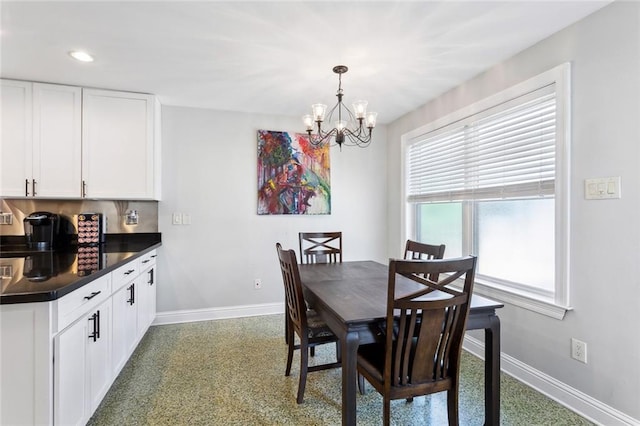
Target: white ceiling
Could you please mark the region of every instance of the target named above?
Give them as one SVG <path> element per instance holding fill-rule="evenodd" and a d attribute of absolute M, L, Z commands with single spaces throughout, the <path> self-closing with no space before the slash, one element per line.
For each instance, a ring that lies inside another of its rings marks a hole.
<path fill-rule="evenodd" d="M 310 104 L 318 102 L 334 105 L 338 77 L 331 71 L 334 65 L 343 64 L 350 68 L 343 78 L 345 101 L 349 104 L 357 99 L 368 99 L 370 110 L 379 112 L 379 122 L 388 123 L 451 88 L 606 5 L 609 1 L 369 1 L 347 2 L 317 1 L 258 2 L 180 1 L 60 1 L 30 2 L 1 0 L 0 77 L 152 93 L 158 95 L 163 104 L 202 107 L 224 110 L 297 116 L 310 112 Z M 66 54 L 73 49 L 83 49 L 96 56 L 93 63 L 78 63 Z"/>

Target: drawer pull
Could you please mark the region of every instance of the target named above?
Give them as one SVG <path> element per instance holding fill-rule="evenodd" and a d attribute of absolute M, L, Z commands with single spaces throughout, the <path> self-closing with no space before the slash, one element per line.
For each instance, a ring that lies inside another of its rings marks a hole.
<path fill-rule="evenodd" d="M 84 299 L 89 300 L 93 298 L 102 292 L 100 291 L 95 291 L 97 292 L 92 292 L 89 296 L 85 296 Z"/>
<path fill-rule="evenodd" d="M 125 272 L 124 271 L 124 275 L 128 275 L 134 272 L 136 270 L 131 269 L 133 270 L 129 270 Z"/>
<path fill-rule="evenodd" d="M 144 264 L 150 262 L 150 259 L 146 259 L 141 262 Z"/>

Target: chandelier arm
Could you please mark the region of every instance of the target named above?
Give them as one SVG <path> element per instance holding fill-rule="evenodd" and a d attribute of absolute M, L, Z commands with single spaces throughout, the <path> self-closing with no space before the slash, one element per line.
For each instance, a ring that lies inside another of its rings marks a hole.
<path fill-rule="evenodd" d="M 309 132 L 308 131 L 309 141 L 312 145 L 317 146 L 321 145 L 326 141 L 327 141 L 337 133 L 337 128 L 336 130 L 335 128 L 328 132 L 324 132 L 316 134 L 315 135 Z"/>
<path fill-rule="evenodd" d="M 362 135 L 362 132 L 359 130 L 357 133 L 352 131 L 349 129 L 345 129 L 343 132 L 352 143 L 359 146 L 362 144 L 366 145 L 370 143 L 372 136 L 371 131 L 367 134 Z"/>

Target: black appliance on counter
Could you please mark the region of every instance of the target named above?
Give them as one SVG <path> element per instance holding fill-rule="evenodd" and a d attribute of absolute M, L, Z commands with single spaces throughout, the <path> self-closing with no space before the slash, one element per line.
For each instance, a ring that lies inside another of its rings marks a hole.
<path fill-rule="evenodd" d="M 41 211 L 39 212 L 34 212 L 24 218 L 23 222 L 24 226 L 27 248 L 35 250 L 46 250 L 63 249 L 70 245 L 72 236 L 74 233 L 74 228 L 70 221 L 64 217 L 54 213 Z"/>

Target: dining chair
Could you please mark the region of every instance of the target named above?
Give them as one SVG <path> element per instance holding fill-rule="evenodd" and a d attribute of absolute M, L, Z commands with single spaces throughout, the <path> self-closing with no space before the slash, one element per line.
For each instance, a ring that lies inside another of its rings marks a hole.
<path fill-rule="evenodd" d="M 359 346 L 357 358 L 357 370 L 383 397 L 383 424 L 390 425 L 390 400 L 402 399 L 411 401 L 413 397 L 447 391 L 448 420 L 450 426 L 459 424 L 458 409 L 459 378 L 461 350 L 475 277 L 476 256 L 469 256 L 455 259 L 418 261 L 414 260 L 389 260 L 386 326 L 393 333 L 386 333 L 385 341 Z M 405 288 L 400 296 L 396 295 L 396 286 L 400 283 L 403 287 L 407 283 L 417 283 L 416 290 L 408 294 Z M 453 288 L 448 285 L 458 280 L 463 280 L 462 289 Z M 424 278 L 435 274 L 443 278 L 436 282 Z"/>
<path fill-rule="evenodd" d="M 308 364 L 309 349 L 322 344 L 338 342 L 338 339 L 315 311 L 308 309 L 304 299 L 295 251 L 282 249 L 281 243 L 277 243 L 276 247 L 285 290 L 286 306 L 285 316 L 288 326 L 286 330 L 287 335 L 286 339 L 288 350 L 285 377 L 290 375 L 294 349 L 300 349 L 300 373 L 297 397 L 298 405 L 303 402 L 307 373 L 317 371 L 340 367 L 342 362 L 329 363 L 310 366 Z M 299 344 L 295 344 L 295 335 L 299 336 Z"/>
<path fill-rule="evenodd" d="M 405 247 L 404 259 L 421 260 L 425 260 L 442 259 L 444 256 L 445 248 L 445 244 L 434 245 L 423 243 L 411 240 L 407 240 Z M 438 281 L 438 275 L 432 275 L 428 277 L 433 281 Z"/>
<path fill-rule="evenodd" d="M 445 248 L 445 244 L 437 245 L 433 245 L 419 242 L 411 240 L 407 240 L 406 242 L 404 254 L 404 259 L 424 260 L 435 259 L 442 259 L 444 256 Z"/>
<path fill-rule="evenodd" d="M 342 263 L 342 232 L 299 232 L 299 244 L 301 263 Z"/>

